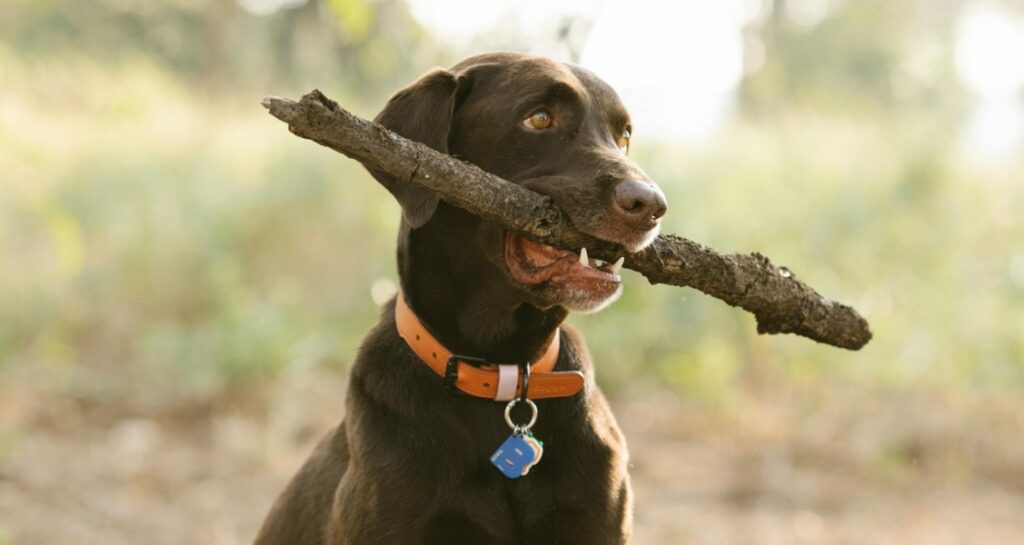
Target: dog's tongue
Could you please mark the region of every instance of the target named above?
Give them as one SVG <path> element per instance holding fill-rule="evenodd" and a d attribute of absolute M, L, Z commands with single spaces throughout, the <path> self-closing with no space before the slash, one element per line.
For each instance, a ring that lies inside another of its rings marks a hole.
<path fill-rule="evenodd" d="M 506 239 L 505 252 L 506 262 L 512 275 L 517 281 L 527 284 L 537 284 L 547 281 L 557 274 L 566 272 L 578 261 L 574 252 L 567 251 L 531 241 L 516 234 L 509 232 Z"/>

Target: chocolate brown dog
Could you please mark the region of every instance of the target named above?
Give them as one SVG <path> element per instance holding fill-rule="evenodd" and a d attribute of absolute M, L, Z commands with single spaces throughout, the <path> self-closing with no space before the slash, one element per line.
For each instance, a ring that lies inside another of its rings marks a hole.
<path fill-rule="evenodd" d="M 442 202 L 428 192 L 380 174 L 373 173 L 401 204 L 402 216 L 397 252 L 401 291 L 363 343 L 351 370 L 346 419 L 323 440 L 274 505 L 256 541 L 258 545 L 620 544 L 627 541 L 631 525 L 631 499 L 625 442 L 604 398 L 594 383 L 590 356 L 581 337 L 562 323 L 569 311 L 593 312 L 611 303 L 621 292 L 620 263 L 602 263 L 587 257 L 585 249 L 566 251 L 536 243 Z M 497 53 L 472 57 L 447 70 L 435 70 L 393 96 L 376 120 L 395 132 L 475 164 L 492 173 L 551 197 L 570 217 L 577 229 L 636 251 L 653 241 L 667 205 L 661 192 L 629 157 L 630 118 L 613 89 L 583 68 L 523 54 Z M 510 439 L 514 449 L 495 452 Z M 523 428 L 536 415 L 536 426 Z M 523 454 L 533 466 L 515 458 Z"/>

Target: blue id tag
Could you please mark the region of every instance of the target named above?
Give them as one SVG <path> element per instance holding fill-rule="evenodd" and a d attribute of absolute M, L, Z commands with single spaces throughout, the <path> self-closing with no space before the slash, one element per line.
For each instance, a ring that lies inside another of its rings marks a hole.
<path fill-rule="evenodd" d="M 510 479 L 516 479 L 528 473 L 531 467 L 539 462 L 543 449 L 539 441 L 534 438 L 517 433 L 513 433 L 502 444 L 491 457 L 491 462 L 505 476 Z"/>
<path fill-rule="evenodd" d="M 513 434 L 507 438 L 491 457 L 491 463 L 497 467 L 508 479 L 515 479 L 521 477 L 527 470 L 528 466 L 532 464 L 536 454 L 534 448 L 520 435 Z"/>

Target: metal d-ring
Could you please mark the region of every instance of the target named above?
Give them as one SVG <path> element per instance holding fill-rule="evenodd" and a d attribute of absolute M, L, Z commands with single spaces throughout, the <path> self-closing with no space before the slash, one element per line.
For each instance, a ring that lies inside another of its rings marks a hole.
<path fill-rule="evenodd" d="M 504 414 L 506 422 L 513 431 L 519 431 L 524 432 L 529 430 L 536 422 L 538 414 L 538 410 L 535 404 L 532 400 L 528 399 L 523 400 L 519 398 L 515 398 L 507 404 Z M 518 425 L 514 423 L 511 417 L 511 411 L 514 406 L 523 401 L 530 409 L 532 413 L 528 423 L 524 425 Z"/>

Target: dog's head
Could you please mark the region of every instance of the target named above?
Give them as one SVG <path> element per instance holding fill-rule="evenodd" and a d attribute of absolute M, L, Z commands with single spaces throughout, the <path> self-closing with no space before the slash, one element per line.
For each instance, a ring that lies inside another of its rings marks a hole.
<path fill-rule="evenodd" d="M 474 164 L 501 177 L 548 196 L 568 215 L 578 230 L 637 252 L 655 239 L 667 204 L 661 191 L 628 156 L 631 132 L 630 117 L 613 89 L 586 69 L 538 57 L 505 52 L 472 57 L 447 70 L 434 70 L 393 96 L 375 120 L 398 133 Z M 451 238 L 447 242 L 432 240 L 433 260 L 449 260 L 446 271 L 466 270 L 468 262 L 473 276 L 493 275 L 537 308 L 560 306 L 573 311 L 596 311 L 614 300 L 621 291 L 621 280 L 616 265 L 581 257 L 581 250 L 565 251 L 531 241 L 438 202 L 433 194 L 382 175 L 374 174 L 402 205 L 405 233 L 399 248 L 400 263 L 408 249 L 401 246 L 422 239 Z"/>

